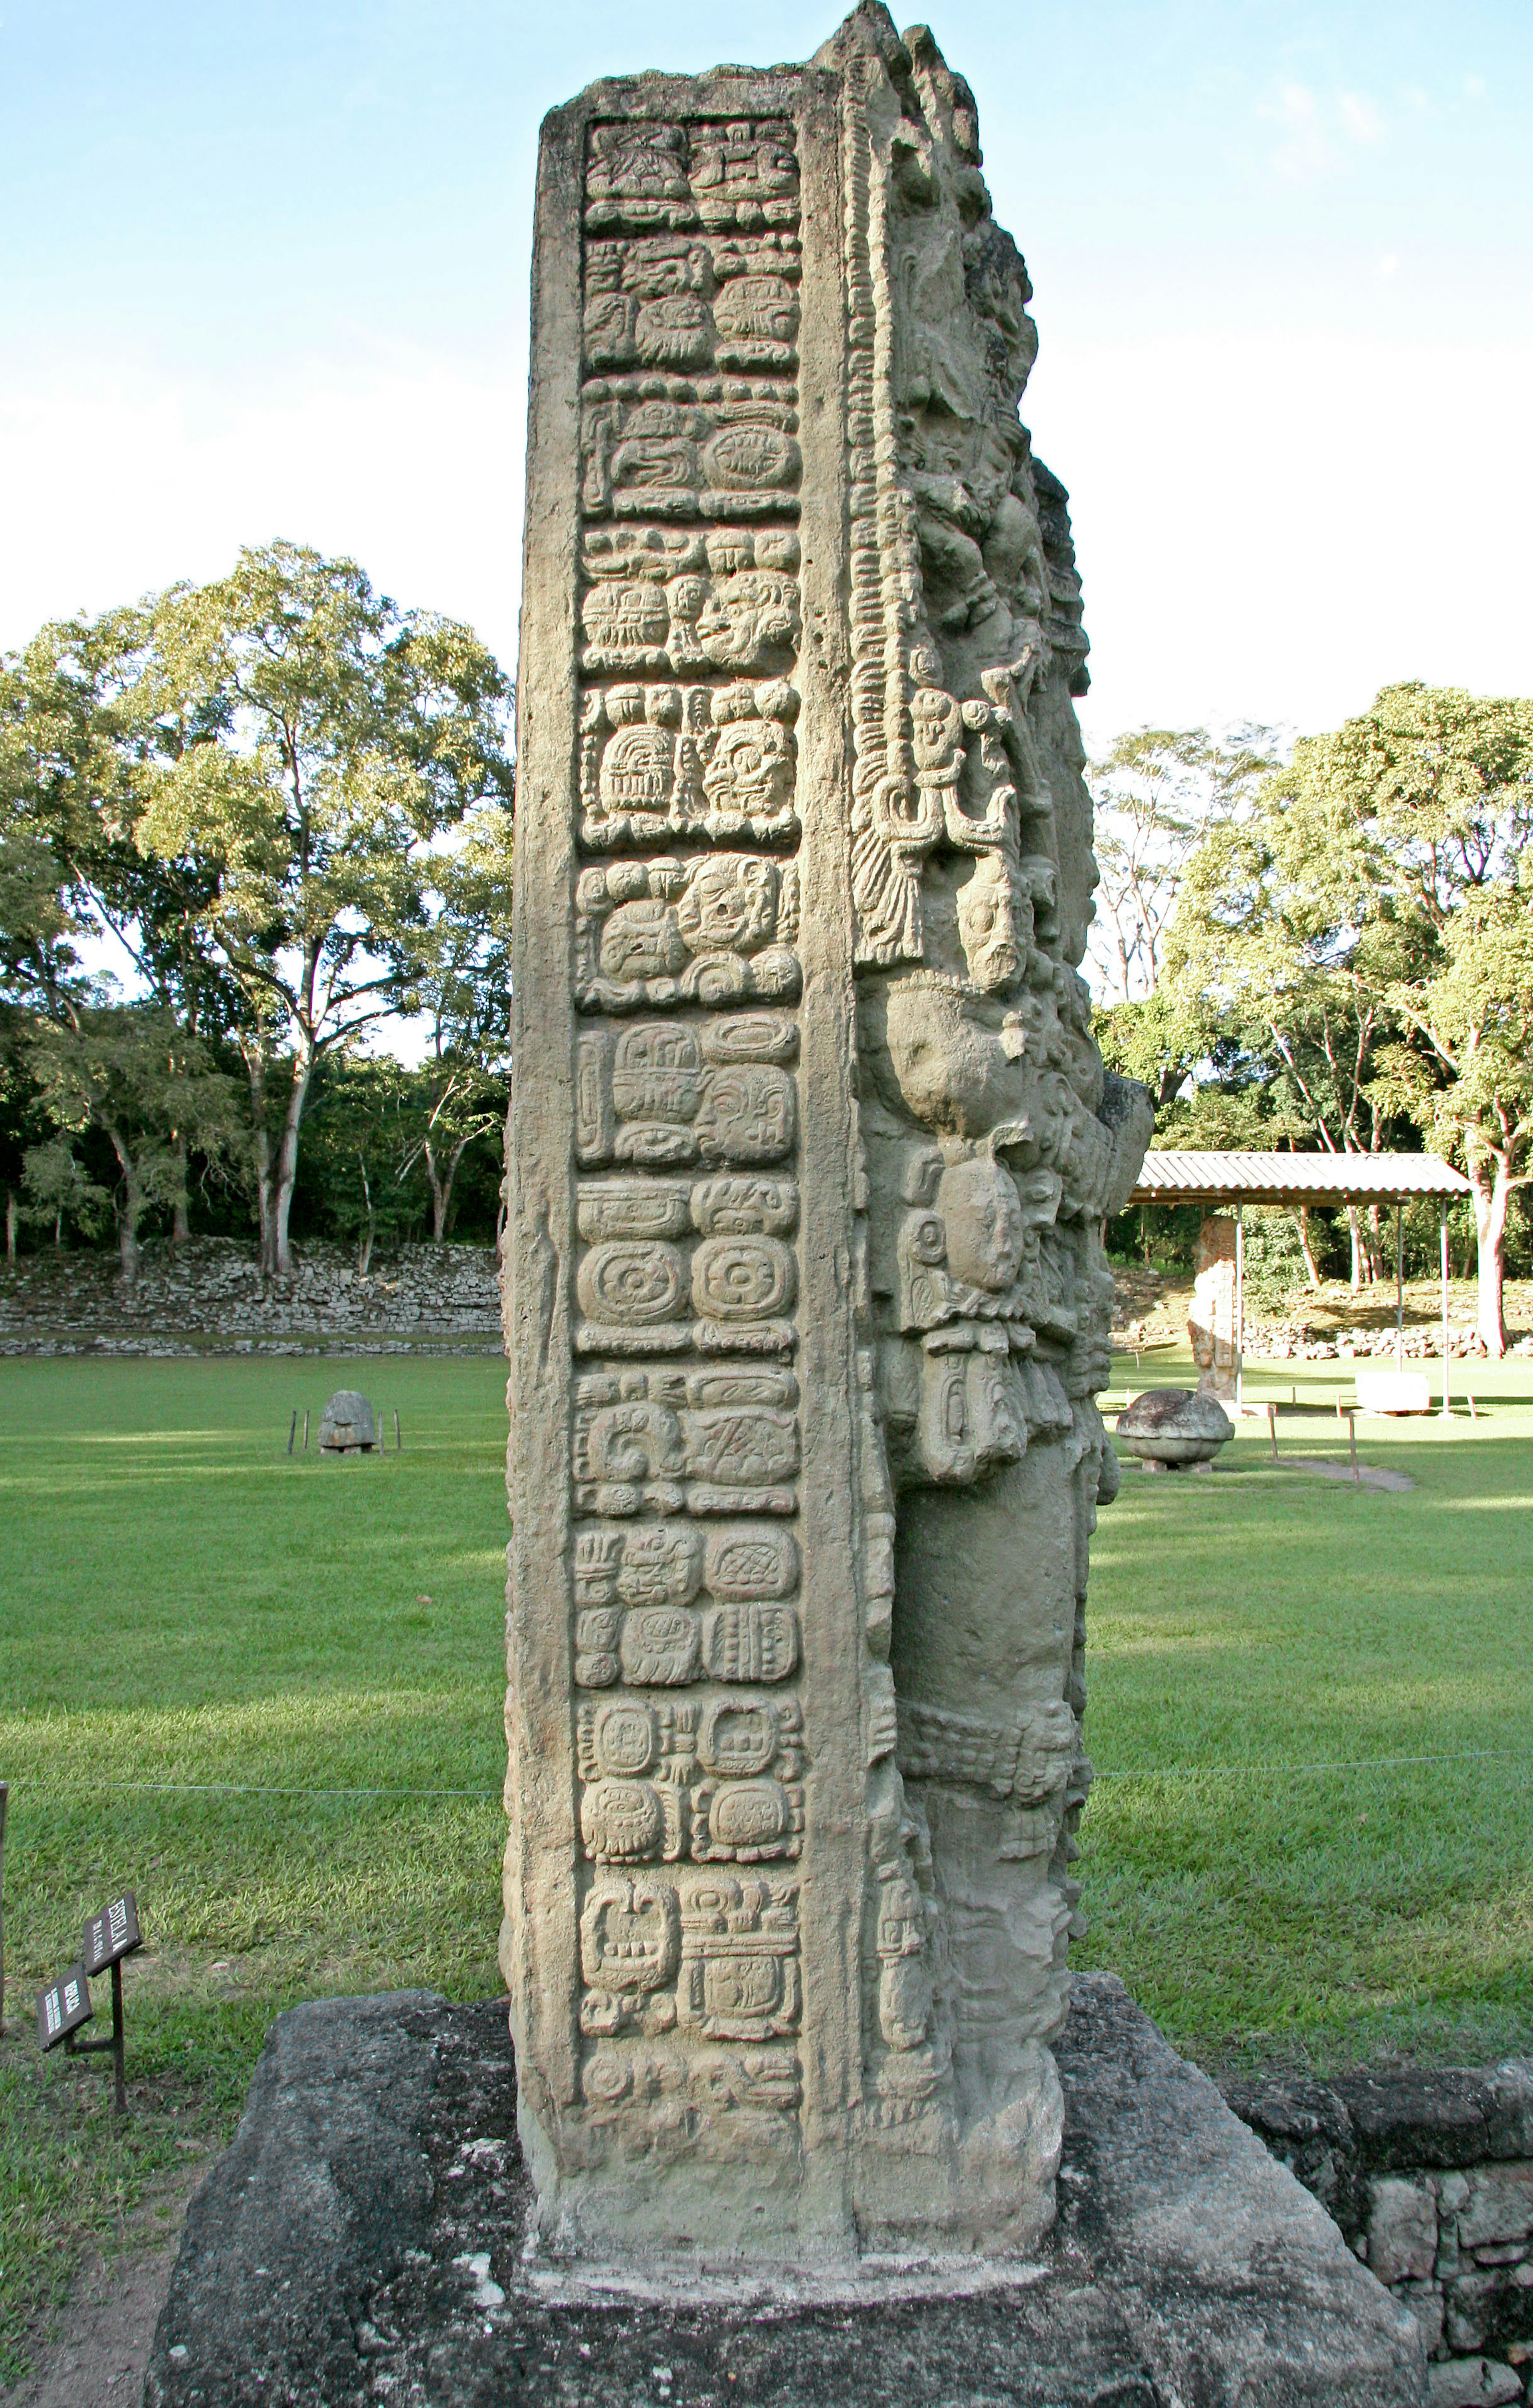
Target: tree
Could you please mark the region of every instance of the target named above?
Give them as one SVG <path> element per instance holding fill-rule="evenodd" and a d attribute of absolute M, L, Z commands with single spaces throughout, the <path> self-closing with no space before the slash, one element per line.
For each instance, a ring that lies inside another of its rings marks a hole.
<path fill-rule="evenodd" d="M 27 1045 L 29 1064 L 50 1120 L 67 1137 L 94 1125 L 109 1141 L 120 1173 L 111 1201 L 117 1223 L 122 1280 L 130 1283 L 138 1277 L 140 1225 L 149 1205 L 170 1197 L 181 1174 L 188 1141 L 214 1155 L 238 1142 L 232 1081 L 211 1066 L 202 1041 L 189 1039 L 174 1014 L 152 1005 L 73 1004 L 61 1017 L 37 1020 Z M 62 1154 L 28 1156 L 28 1187 L 59 1204 L 92 1198 L 70 1183 Z"/>
<path fill-rule="evenodd" d="M 432 1194 L 434 1240 L 445 1243 L 457 1172 L 468 1146 L 500 1132 L 506 1119 L 509 1083 L 511 863 L 512 814 L 500 804 L 483 803 L 467 816 L 460 843 L 436 856 L 429 869 L 437 907 L 426 929 L 409 940 L 410 970 L 401 1007 L 425 1023 L 429 1048 L 419 1071 L 421 1127 L 404 1168 L 423 1161 Z"/>
<path fill-rule="evenodd" d="M 26 1150 L 21 1181 L 29 1199 L 26 1219 L 40 1226 L 51 1225 L 55 1247 L 61 1245 L 65 1219 L 87 1236 L 93 1236 L 112 1213 L 112 1193 L 93 1179 L 79 1158 L 71 1137 L 58 1135 Z"/>
<path fill-rule="evenodd" d="M 1474 1188 L 1479 1236 L 1481 1335 L 1493 1354 L 1504 1351 L 1502 1296 L 1507 1204 L 1526 1175 L 1526 1025 L 1533 996 L 1527 970 L 1526 853 L 1533 824 L 1533 701 L 1480 697 L 1414 682 L 1383 690 L 1368 710 L 1332 734 L 1302 740 L 1239 825 L 1211 830 L 1191 862 L 1166 940 L 1166 983 L 1201 997 L 1274 1065 L 1288 1100 L 1328 1151 L 1375 1151 L 1412 1120 L 1463 1161 Z M 1354 1280 L 1368 1242 L 1353 1213 Z"/>
<path fill-rule="evenodd" d="M 1211 829 L 1238 818 L 1256 783 L 1271 771 L 1281 740 L 1275 730 L 1253 725 L 1235 729 L 1226 741 L 1201 730 L 1141 728 L 1121 735 L 1090 773 L 1096 809 L 1094 844 L 1099 874 L 1090 953 L 1106 1001 L 1099 1014 L 1100 1034 L 1114 1066 L 1148 1085 L 1161 1112 L 1182 1089 L 1207 1051 L 1208 1014 L 1161 992 L 1164 943 L 1187 867 Z"/>
<path fill-rule="evenodd" d="M 0 970 L 12 999 L 60 1026 L 69 1025 L 71 1004 L 105 1001 L 111 983 L 83 978 L 75 941 L 84 936 L 115 939 L 142 996 L 178 1018 L 190 1040 L 225 1039 L 240 999 L 200 936 L 196 914 L 210 892 L 207 869 L 193 861 L 160 861 L 140 852 L 134 834 L 151 743 L 136 704 L 152 625 L 149 610 L 140 607 L 46 624 L 22 652 L 0 663 Z M 176 1132 L 163 1183 L 176 1243 L 186 1238 L 189 1165 L 185 1129 Z"/>
<path fill-rule="evenodd" d="M 1167 1004 L 1189 1016 L 1199 1004 L 1250 1060 L 1290 1131 L 1331 1153 L 1378 1152 L 1385 1140 L 1390 1111 L 1376 1081 L 1380 1045 L 1394 1032 L 1387 990 L 1410 959 L 1410 931 L 1393 910 L 1387 885 L 1387 857 L 1375 839 L 1330 797 L 1316 797 L 1305 786 L 1302 744 L 1293 767 L 1271 776 L 1242 822 L 1211 828 L 1189 864 L 1166 941 Z M 1353 1284 L 1379 1276 L 1382 1260 L 1377 1239 L 1352 1208 Z M 1300 1229 L 1307 1263 L 1315 1276 L 1307 1224 Z"/>
<path fill-rule="evenodd" d="M 465 625 L 399 609 L 351 563 L 279 542 L 241 555 L 233 575 L 206 587 L 175 587 L 154 605 L 146 666 L 135 693 L 149 757 L 149 798 L 135 829 L 141 852 L 160 864 L 194 863 L 206 868 L 209 886 L 194 922 L 241 995 L 236 1039 L 249 1075 L 263 1262 L 277 1278 L 291 1271 L 289 1224 L 304 1111 L 319 1063 L 347 1049 L 399 1002 L 408 967 L 408 941 L 426 921 L 427 846 L 476 802 L 513 793 L 504 719 L 509 688 L 491 655 Z"/>
<path fill-rule="evenodd" d="M 1380 1099 L 1409 1108 L 1419 1124 L 1461 1159 L 1474 1189 L 1478 1243 L 1480 1335 L 1493 1355 L 1505 1350 L 1503 1299 L 1507 1209 L 1512 1192 L 1524 1182 L 1526 1155 L 1526 1025 L 1533 988 L 1527 982 L 1526 858 L 1533 825 L 1533 699 L 1482 696 L 1411 681 L 1383 690 L 1368 711 L 1295 753 L 1302 798 L 1353 828 L 1373 868 L 1383 906 L 1400 930 L 1398 968 L 1384 992 L 1401 1035 L 1380 1061 Z"/>
<path fill-rule="evenodd" d="M 1407 1047 L 1395 1048 L 1385 1076 L 1445 1154 L 1459 1154 L 1473 1187 L 1479 1262 L 1478 1324 L 1481 1340 L 1494 1357 L 1505 1354 L 1504 1272 L 1508 1214 L 1513 1192 L 1533 1181 L 1533 882 L 1523 865 L 1519 882 L 1496 881 L 1466 896 L 1443 927 L 1440 961 L 1432 974 L 1397 988 L 1393 1000 L 1408 1029 L 1427 1048 L 1428 1068 L 1438 1078 L 1423 1078 Z"/>

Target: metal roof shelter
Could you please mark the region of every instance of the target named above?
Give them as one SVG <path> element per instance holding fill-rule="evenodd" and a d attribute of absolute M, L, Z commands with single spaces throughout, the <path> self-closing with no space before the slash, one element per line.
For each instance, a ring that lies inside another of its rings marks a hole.
<path fill-rule="evenodd" d="M 1429 1154 L 1151 1151 L 1145 1156 L 1140 1177 L 1129 1198 L 1130 1203 L 1250 1202 L 1268 1204 L 1352 1204 L 1434 1196 L 1445 1197 L 1471 1193 L 1469 1179 L 1446 1162 Z"/>
<path fill-rule="evenodd" d="M 1236 1212 L 1236 1355 L 1239 1368 L 1243 1353 L 1244 1204 L 1298 1206 L 1396 1203 L 1397 1364 L 1403 1369 L 1402 1210 L 1404 1200 L 1434 1196 L 1440 1199 L 1443 1389 L 1441 1412 L 1449 1413 L 1448 1240 L 1447 1219 L 1450 1198 L 1472 1193 L 1468 1178 L 1440 1158 L 1426 1154 L 1163 1151 L 1148 1153 L 1128 1203 L 1234 1205 Z M 1237 1368 L 1237 1405 L 1241 1403 L 1242 1372 Z"/>

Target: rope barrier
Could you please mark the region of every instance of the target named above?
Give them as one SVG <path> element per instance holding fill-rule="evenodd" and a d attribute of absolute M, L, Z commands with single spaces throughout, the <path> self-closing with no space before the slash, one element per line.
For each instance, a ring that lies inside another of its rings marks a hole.
<path fill-rule="evenodd" d="M 387 1799 L 499 1802 L 502 1789 L 372 1787 L 316 1787 L 225 1783 L 115 1782 L 89 1775 L 68 1781 L 23 1776 L 11 1779 L 11 1789 L 75 1790 L 84 1788 L 118 1794 L 156 1794 L 195 1796 L 245 1796 L 329 1799 Z M 1096 1770 L 1095 1782 L 1285 1776 L 1483 1762 L 1533 1762 L 1533 1750 L 1477 1750 L 1462 1752 L 1282 1764 L 1194 1765 Z"/>

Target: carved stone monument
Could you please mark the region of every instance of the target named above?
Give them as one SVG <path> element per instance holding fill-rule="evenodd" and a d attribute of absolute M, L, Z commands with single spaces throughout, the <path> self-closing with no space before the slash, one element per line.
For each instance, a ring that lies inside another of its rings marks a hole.
<path fill-rule="evenodd" d="M 1203 1220 L 1194 1251 L 1195 1286 L 1187 1330 L 1195 1363 L 1200 1373 L 1197 1394 L 1228 1402 L 1237 1398 L 1241 1369 L 1237 1225 L 1229 1216 L 1213 1215 Z"/>
<path fill-rule="evenodd" d="M 865 5 L 809 67 L 604 81 L 546 122 L 538 190 L 517 814 L 515 1053 L 506 1281 L 512 1426 L 504 1963 L 518 2060 L 520 2126 L 549 2247 L 703 2246 L 800 2262 L 906 2244 L 982 2251 L 1029 2246 L 1053 2217 L 1062 2094 L 1048 2043 L 1065 2019 L 1075 1829 L 1091 1775 L 1081 1743 L 1088 1537 L 1117 1476 L 1094 1398 L 1108 1374 L 1111 1288 L 1098 1233 L 1130 1191 L 1151 1127 L 1143 1092 L 1103 1074 L 1080 974 L 1096 872 L 1077 721 L 1086 650 L 1064 487 L 1034 456 L 1017 408 L 1037 349 L 1024 262 L 990 215 L 972 94 L 921 28 L 901 41 L 882 7 Z"/>

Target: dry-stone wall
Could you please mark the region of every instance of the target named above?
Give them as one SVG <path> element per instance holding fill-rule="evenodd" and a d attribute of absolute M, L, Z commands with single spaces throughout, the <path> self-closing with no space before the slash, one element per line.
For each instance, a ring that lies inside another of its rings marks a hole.
<path fill-rule="evenodd" d="M 335 1352 L 501 1353 L 494 1252 L 488 1247 L 412 1245 L 378 1256 L 364 1274 L 345 1249 L 322 1245 L 303 1248 L 292 1280 L 275 1284 L 264 1279 L 251 1247 L 231 1239 L 145 1248 L 141 1277 L 124 1287 L 115 1254 L 49 1251 L 0 1267 L 0 1354 L 155 1354 Z"/>
<path fill-rule="evenodd" d="M 1485 2070 L 1342 2076 L 1333 2082 L 1268 2078 L 1225 2086 L 1226 2100 L 1327 2209 L 1356 2253 L 1420 2320 L 1430 2359 L 1433 2408 L 1519 2402 L 1533 2396 L 1533 2063 L 1521 2059 Z"/>

